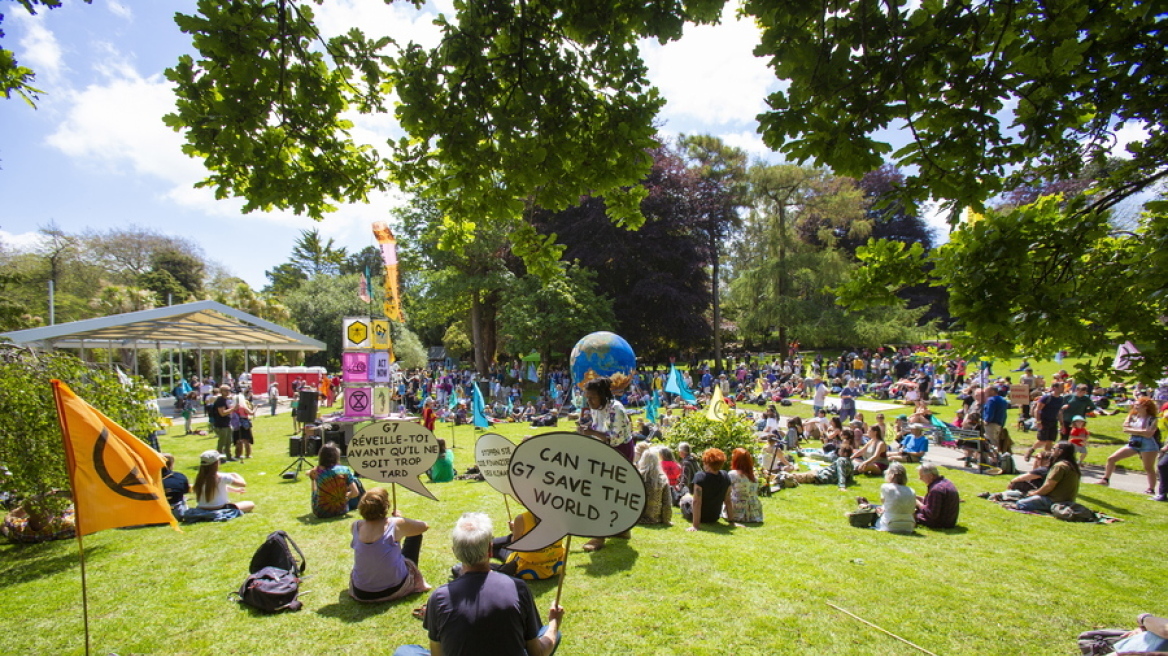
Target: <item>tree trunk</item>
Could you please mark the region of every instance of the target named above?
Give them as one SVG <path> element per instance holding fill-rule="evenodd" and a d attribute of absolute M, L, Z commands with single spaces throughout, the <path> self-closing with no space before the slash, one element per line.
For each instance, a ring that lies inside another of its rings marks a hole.
<path fill-rule="evenodd" d="M 715 368 L 718 372 L 723 370 L 722 357 L 720 300 L 719 293 L 719 282 L 720 260 L 716 240 L 712 240 L 711 246 L 712 278 L 713 330 Z"/>
<path fill-rule="evenodd" d="M 776 286 L 777 298 L 779 304 L 778 335 L 782 358 L 786 358 L 788 353 L 787 330 L 785 323 L 785 297 L 786 291 L 785 287 L 786 234 L 786 206 L 781 201 L 778 206 L 779 226 L 778 278 Z"/>
<path fill-rule="evenodd" d="M 472 336 L 476 369 L 481 376 L 488 376 L 490 372 L 490 367 L 494 362 L 497 344 L 497 320 L 499 301 L 499 294 L 495 292 L 489 292 L 481 296 L 477 293 L 472 296 L 471 317 Z"/>
<path fill-rule="evenodd" d="M 475 367 L 478 372 L 485 375 L 486 367 L 483 343 L 484 339 L 482 327 L 482 304 L 477 292 L 472 295 L 472 300 L 470 321 L 472 333 L 471 336 L 474 354 Z"/>

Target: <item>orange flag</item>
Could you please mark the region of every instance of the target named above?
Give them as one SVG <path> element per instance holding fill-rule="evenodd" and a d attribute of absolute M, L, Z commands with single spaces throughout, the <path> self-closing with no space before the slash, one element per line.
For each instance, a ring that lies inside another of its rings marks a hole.
<path fill-rule="evenodd" d="M 379 221 L 373 224 L 373 231 L 379 245 L 386 274 L 384 287 L 385 291 L 383 308 L 386 316 L 390 319 L 402 323 L 403 319 L 398 284 L 398 262 L 396 250 L 396 239 L 387 223 Z"/>
<path fill-rule="evenodd" d="M 86 535 L 106 529 L 147 524 L 169 523 L 178 530 L 162 486 L 161 470 L 165 464 L 161 456 L 137 438 L 74 394 L 65 383 L 55 379 L 52 382 L 67 460 L 67 470 L 71 483 L 75 508 L 75 518 L 78 535 Z"/>

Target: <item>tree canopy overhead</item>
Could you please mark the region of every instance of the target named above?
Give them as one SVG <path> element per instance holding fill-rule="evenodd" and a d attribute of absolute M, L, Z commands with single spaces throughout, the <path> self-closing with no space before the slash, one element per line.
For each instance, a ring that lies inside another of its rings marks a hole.
<path fill-rule="evenodd" d="M 557 259 L 560 251 L 521 221 L 534 207 L 564 210 L 585 194 L 605 195 L 612 220 L 635 227 L 643 221 L 638 207 L 645 191 L 634 183 L 650 170 L 655 116 L 663 101 L 649 83 L 636 43 L 640 38 L 676 39 L 686 21 L 711 22 L 719 16 L 723 0 L 639 3 L 611 0 L 584 3 L 499 0 L 455 3 L 454 15 L 437 17 L 443 40 L 434 48 L 366 36 L 358 29 L 324 40 L 316 29 L 310 2 L 245 0 L 228 3 L 200 0 L 197 15 L 177 15 L 179 26 L 191 35 L 199 57 L 184 56 L 167 74 L 177 87 L 177 110 L 165 120 L 186 135 L 186 153 L 202 159 L 212 174 L 203 184 L 215 188 L 218 197 L 244 196 L 247 210 L 285 207 L 320 219 L 337 200 L 362 201 L 370 191 L 395 184 L 430 195 L 450 219 L 442 235 L 445 246 L 464 246 L 483 222 L 508 227 L 518 253 L 535 268 Z M 385 113 L 391 92 L 400 99 L 393 112 L 407 136 L 389 143 L 386 153 L 353 141 L 345 112 Z"/>
<path fill-rule="evenodd" d="M 745 12 L 758 17 L 765 33 L 756 54 L 768 56 L 779 77 L 790 81 L 789 87 L 770 96 L 771 111 L 759 117 L 767 145 L 855 177 L 877 168 L 889 157 L 898 165 L 917 168 L 905 184 L 914 200 L 947 199 L 957 208 L 981 208 L 984 201 L 1014 186 L 1008 177 L 1071 177 L 1088 164 L 1104 161 L 1114 145 L 1117 131 L 1126 124 L 1148 126 L 1149 137 L 1128 147 L 1133 159 L 1110 173 L 1102 200 L 1109 206 L 1168 175 L 1168 136 L 1164 135 L 1168 36 L 1163 29 L 1163 15 L 1147 3 L 1130 0 L 1102 3 L 1081 0 L 1053 3 L 1025 0 L 973 3 L 962 0 L 926 0 L 909 12 L 906 2 L 832 0 L 825 3 L 781 3 L 774 0 L 749 0 Z M 913 139 L 897 151 L 876 132 L 904 126 Z"/>
<path fill-rule="evenodd" d="M 184 57 L 168 72 L 180 99 L 168 123 L 185 134 L 187 153 L 204 160 L 217 195 L 246 197 L 248 209 L 287 208 L 319 218 L 337 201 L 359 201 L 388 184 L 420 185 L 432 191 L 454 219 L 447 233 L 452 244 L 470 239 L 476 221 L 515 221 L 532 204 L 559 211 L 585 194 L 605 196 L 610 218 L 636 226 L 641 220 L 635 182 L 648 171 L 653 121 L 663 101 L 649 83 L 636 43 L 643 38 L 676 40 L 686 25 L 717 22 L 726 0 L 629 1 L 625 0 L 489 0 L 455 3 L 452 15 L 438 17 L 442 41 L 434 48 L 367 36 L 359 27 L 325 40 L 316 27 L 312 6 L 328 0 L 199 0 L 197 14 L 175 16 L 200 54 Z M 1066 178 L 1107 156 L 1122 125 L 1146 127 L 1148 135 L 1129 146 L 1130 160 L 1108 171 L 1100 201 L 1113 204 L 1168 175 L 1168 135 L 1164 134 L 1168 37 L 1156 6 L 1134 0 L 1099 3 L 1086 0 L 982 2 L 924 0 L 912 10 L 906 1 L 832 0 L 822 3 L 747 0 L 741 10 L 763 29 L 757 50 L 787 84 L 772 96 L 759 126 L 767 145 L 785 155 L 858 178 L 886 161 L 911 170 L 903 189 L 916 201 L 931 197 L 973 207 L 1017 185 L 1005 179 Z M 392 108 L 406 135 L 381 152 L 353 141 L 346 112 L 387 112 L 392 92 L 402 101 Z M 35 72 L 20 65 L 13 51 L 1 51 L 3 93 L 35 98 Z M 555 248 L 526 230 L 519 235 L 533 255 Z M 884 136 L 903 129 L 912 139 L 897 151 Z M 28 11 L 59 6 L 58 0 L 19 0 Z"/>

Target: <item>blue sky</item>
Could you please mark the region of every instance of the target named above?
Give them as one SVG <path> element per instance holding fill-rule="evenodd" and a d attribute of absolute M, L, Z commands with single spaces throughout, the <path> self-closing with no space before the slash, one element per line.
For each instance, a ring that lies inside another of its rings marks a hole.
<path fill-rule="evenodd" d="M 210 191 L 192 188 L 204 174 L 200 163 L 181 154 L 181 136 L 162 125 L 161 117 L 173 108 L 173 96 L 162 72 L 190 49 L 189 39 L 172 22 L 175 12 L 194 13 L 195 0 L 94 0 L 92 5 L 66 0 L 64 7 L 31 17 L 11 0 L 3 0 L 5 47 L 15 50 L 20 61 L 38 72 L 37 86 L 45 91 L 35 110 L 18 98 L 0 102 L 0 241 L 12 247 L 30 244 L 38 228 L 53 222 L 71 234 L 135 225 L 189 238 L 203 247 L 205 255 L 258 289 L 267 283 L 263 272 L 287 260 L 300 230 L 314 227 L 352 251 L 373 244 L 370 223 L 389 218 L 388 211 L 402 200 L 397 194 L 380 195 L 367 204 L 345 206 L 319 223 L 287 213 L 240 213 L 240 200 L 215 200 Z M 758 32 L 751 24 L 735 21 L 730 7 L 721 26 L 689 27 L 683 40 L 664 46 L 649 41 L 642 46 L 652 79 L 669 102 L 659 118 L 665 134 L 712 133 L 760 158 L 775 161 L 757 136 L 755 116 L 765 108 L 764 97 L 780 86 L 772 71 L 751 54 Z M 319 7 L 312 5 L 325 37 L 358 25 L 371 34 L 379 32 L 428 45 L 435 43 L 438 32 L 431 22 L 436 11 L 449 12 L 452 0 L 441 0 L 419 12 L 406 3 L 387 4 L 372 0 L 332 0 Z M 357 117 L 356 139 L 381 146 L 396 133 L 392 116 Z"/>

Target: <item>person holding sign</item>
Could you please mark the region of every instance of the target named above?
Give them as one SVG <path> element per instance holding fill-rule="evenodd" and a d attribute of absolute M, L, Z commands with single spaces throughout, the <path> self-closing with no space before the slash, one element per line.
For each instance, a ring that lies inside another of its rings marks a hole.
<path fill-rule="evenodd" d="M 497 564 L 492 564 L 492 569 L 514 577 L 526 580 L 545 580 L 556 576 L 565 561 L 565 551 L 563 541 L 559 540 L 544 548 L 534 551 L 514 551 L 509 548 L 511 544 L 529 533 L 540 522 L 532 512 L 526 511 L 516 516 L 509 524 L 511 535 L 494 539 L 492 543 L 492 557 L 502 562 Z"/>
<path fill-rule="evenodd" d="M 622 404 L 613 397 L 611 380 L 607 377 L 599 377 L 588 381 L 585 385 L 585 396 L 586 406 L 590 409 L 591 423 L 587 425 L 581 424 L 578 429 L 579 433 L 593 437 L 607 444 L 617 451 L 632 464 L 635 446 L 632 437 L 631 424 Z M 583 547 L 586 552 L 601 550 L 606 545 L 606 538 L 599 537 L 589 540 Z M 627 530 L 615 537 L 627 539 L 631 537 L 631 532 Z"/>
<path fill-rule="evenodd" d="M 552 656 L 562 637 L 559 629 L 565 610 L 555 603 L 549 611 L 549 623 L 542 627 L 532 594 L 524 582 L 491 569 L 490 558 L 493 535 L 491 520 L 483 513 L 463 513 L 452 533 L 453 552 L 462 565 L 462 573 L 458 578 L 436 589 L 427 604 L 423 624 L 430 641 L 429 650 L 417 645 L 405 645 L 394 651 L 394 656 L 422 656 L 448 654 L 508 654 L 534 656 Z"/>
<path fill-rule="evenodd" d="M 391 518 L 389 496 L 385 488 L 373 488 L 362 496 L 358 509 L 364 519 L 355 521 L 351 528 L 352 537 L 351 546 L 354 551 L 354 566 L 350 576 L 349 595 L 358 602 L 370 603 L 392 601 L 414 593 L 430 590 L 417 566 L 423 535 L 429 528 L 426 522 L 403 518 L 395 508 Z"/>

